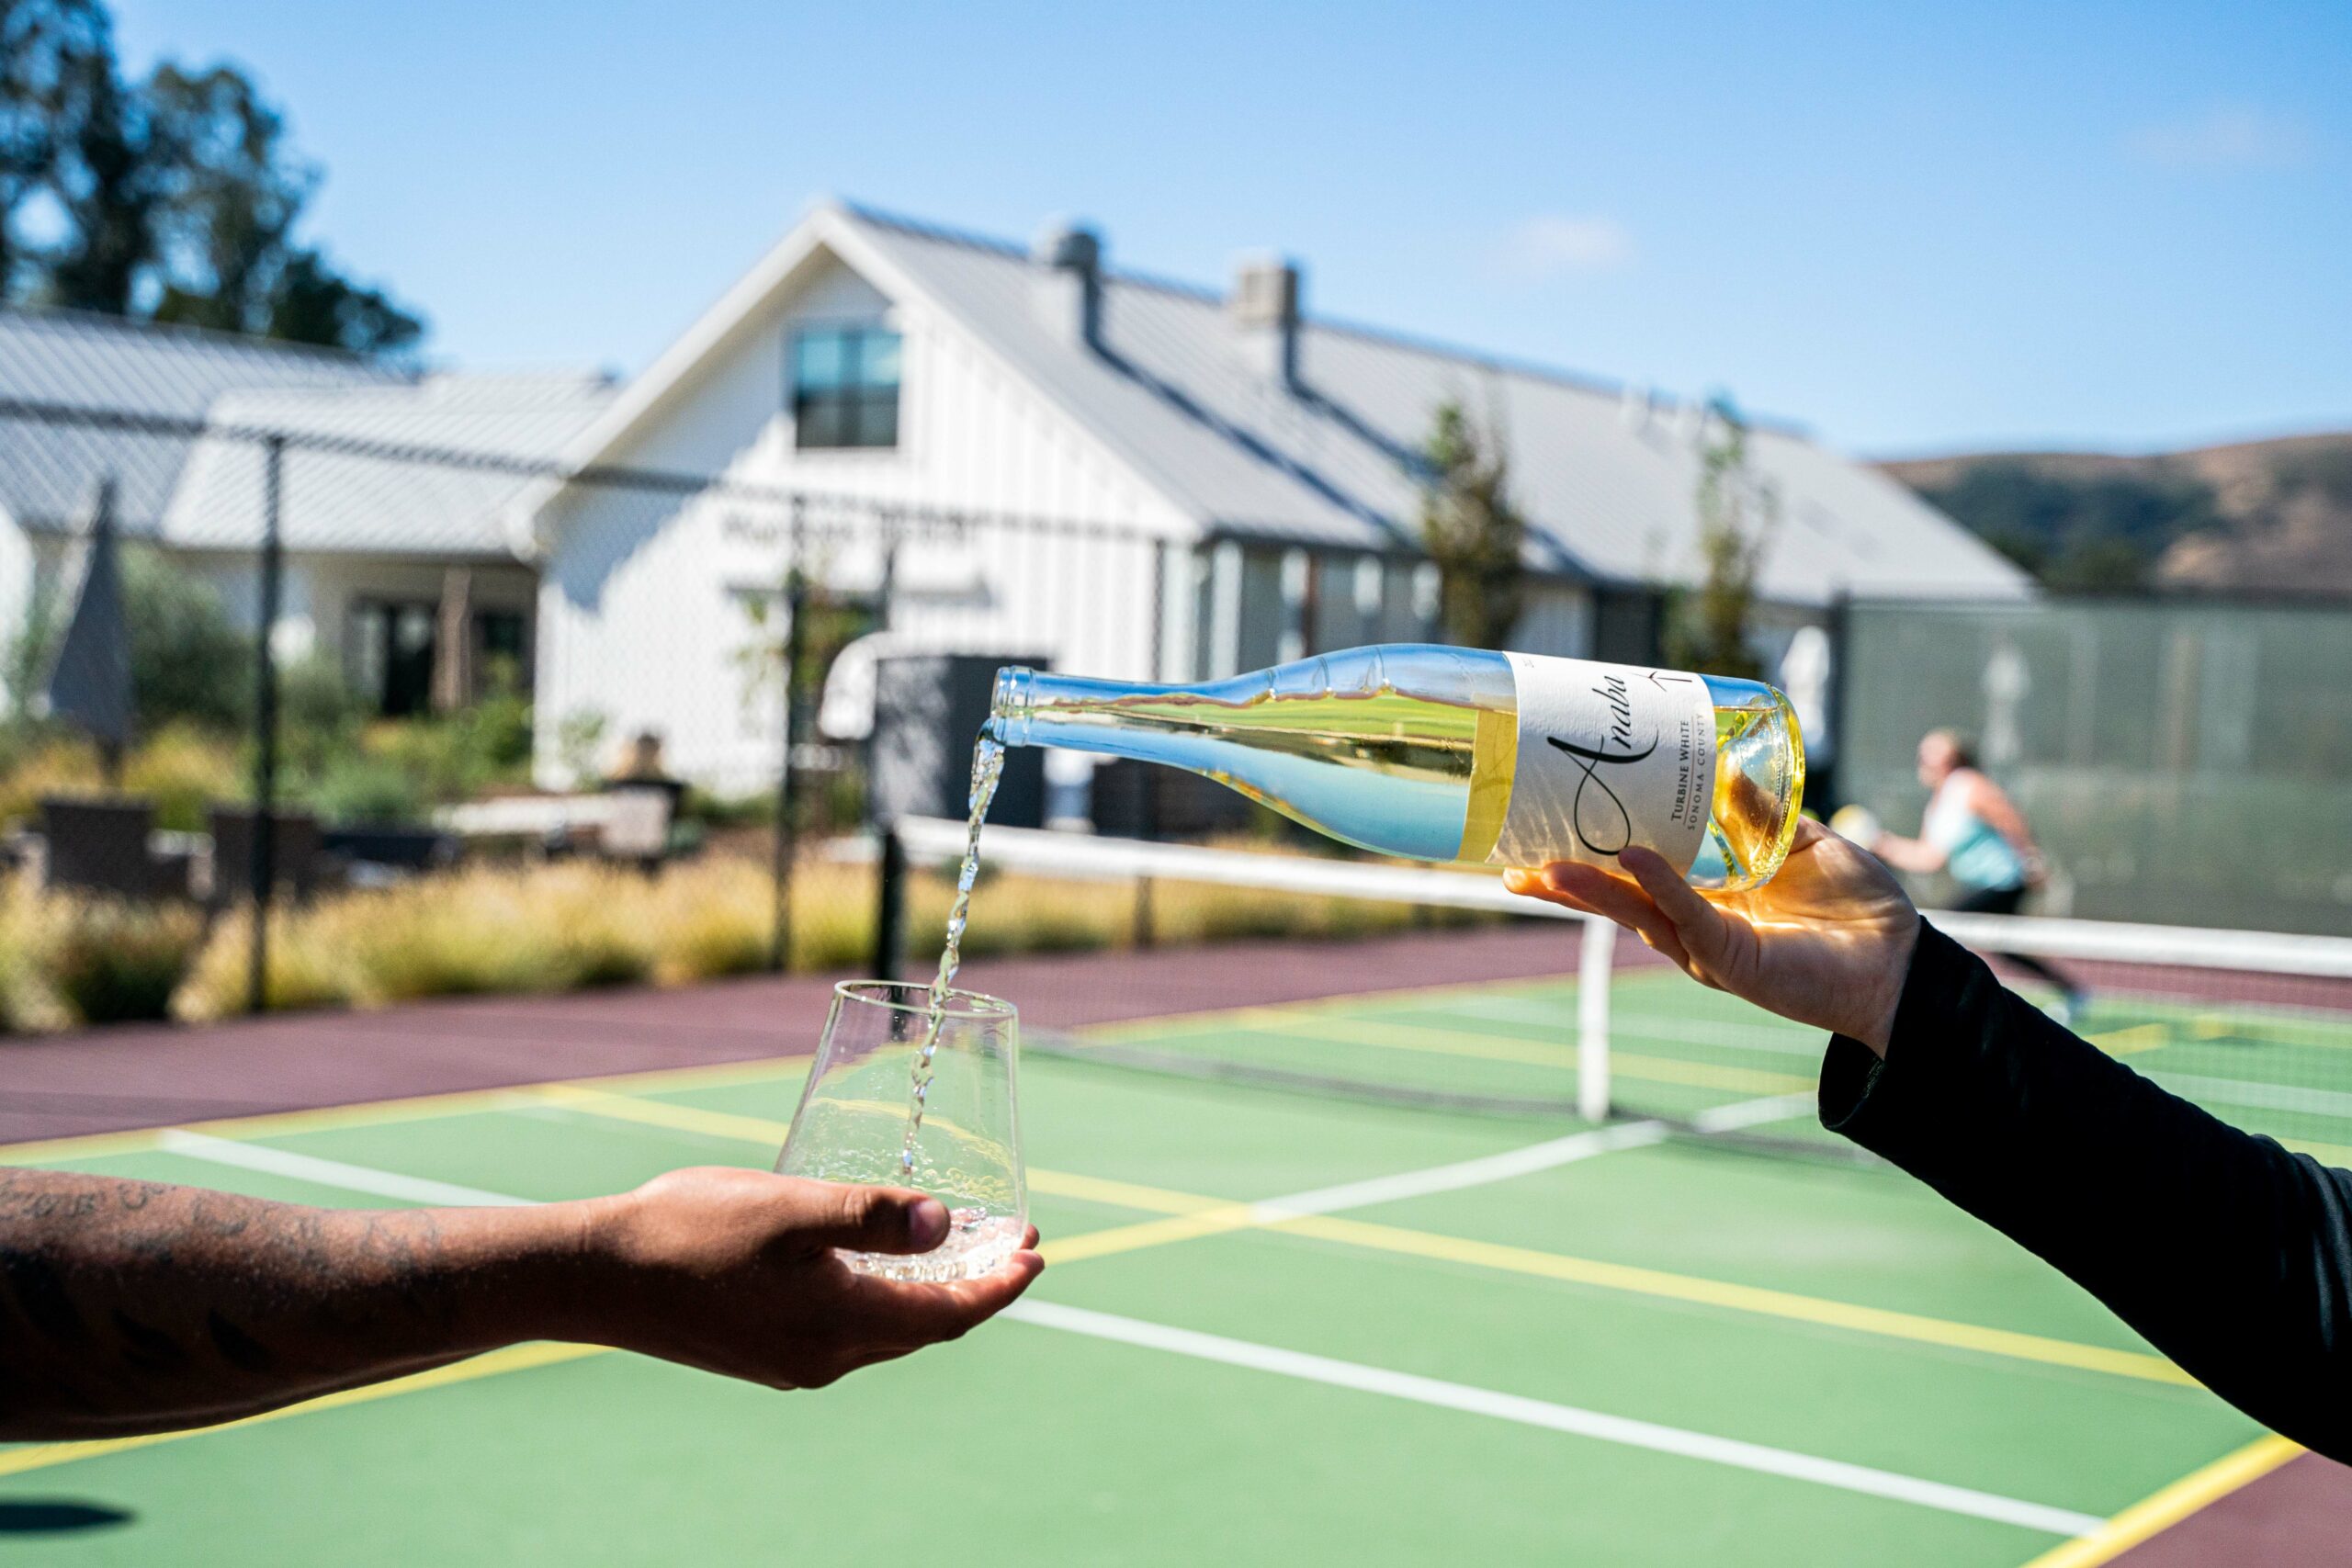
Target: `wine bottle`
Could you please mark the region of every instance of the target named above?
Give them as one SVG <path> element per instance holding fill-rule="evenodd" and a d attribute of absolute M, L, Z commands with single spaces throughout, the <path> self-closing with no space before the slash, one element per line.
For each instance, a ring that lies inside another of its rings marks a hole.
<path fill-rule="evenodd" d="M 1611 866 L 1622 850 L 1635 843 L 1654 849 L 1702 887 L 1730 890 L 1759 886 L 1781 868 L 1797 823 L 1804 768 L 1797 719 L 1783 694 L 1759 682 L 1591 661 L 1433 645 L 1393 644 L 1335 652 L 1215 682 L 1172 685 L 1088 679 L 1013 667 L 999 671 L 988 732 L 1006 746 L 1052 745 L 1171 765 L 1210 777 L 1326 835 L 1375 852 L 1424 860 L 1531 866 L 1568 859 Z"/>

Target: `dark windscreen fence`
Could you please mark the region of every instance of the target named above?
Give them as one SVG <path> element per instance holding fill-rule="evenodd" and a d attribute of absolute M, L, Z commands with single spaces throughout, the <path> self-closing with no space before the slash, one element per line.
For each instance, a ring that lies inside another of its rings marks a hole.
<path fill-rule="evenodd" d="M 1867 806 L 1895 831 L 1917 833 L 1927 794 L 1914 775 L 1914 750 L 1927 730 L 1949 727 L 1972 739 L 1983 765 L 2022 807 L 2052 864 L 2039 912 L 2084 918 L 2327 934 L 2352 927 L 2352 606 L 2198 600 L 2053 600 L 2006 605 L 1856 604 L 1848 619 L 1838 772 L 1842 798 Z"/>

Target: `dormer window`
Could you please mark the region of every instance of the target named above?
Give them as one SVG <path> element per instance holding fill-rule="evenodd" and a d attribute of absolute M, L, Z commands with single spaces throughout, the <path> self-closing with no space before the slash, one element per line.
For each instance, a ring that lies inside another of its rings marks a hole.
<path fill-rule="evenodd" d="M 793 335 L 790 355 L 790 394 L 797 449 L 892 448 L 898 442 L 900 339 L 898 333 L 872 326 L 813 326 L 801 329 Z"/>

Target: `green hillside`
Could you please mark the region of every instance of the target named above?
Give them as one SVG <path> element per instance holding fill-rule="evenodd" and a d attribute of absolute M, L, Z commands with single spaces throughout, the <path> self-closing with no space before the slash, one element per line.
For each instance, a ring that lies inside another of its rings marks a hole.
<path fill-rule="evenodd" d="M 1888 462 L 1881 467 L 2056 588 L 2088 591 L 2157 588 L 2352 595 L 2352 433 L 2294 437 L 2144 457 L 2074 453 L 1997 453 Z"/>

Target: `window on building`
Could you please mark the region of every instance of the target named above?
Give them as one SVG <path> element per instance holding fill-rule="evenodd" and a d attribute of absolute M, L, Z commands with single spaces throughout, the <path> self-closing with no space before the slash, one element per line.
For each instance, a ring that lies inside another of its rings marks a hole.
<path fill-rule="evenodd" d="M 878 327 L 806 327 L 793 336 L 790 355 L 790 397 L 798 449 L 889 448 L 898 445 L 900 350 L 900 334 Z"/>
<path fill-rule="evenodd" d="M 429 602 L 356 601 L 351 609 L 352 680 L 358 692 L 385 716 L 402 716 L 429 711 L 438 636 L 438 608 Z"/>
<path fill-rule="evenodd" d="M 527 692 L 530 682 L 529 658 L 525 615 L 515 610 L 486 609 L 476 612 L 473 620 L 475 652 L 474 682 L 477 696 L 497 691 Z"/>

